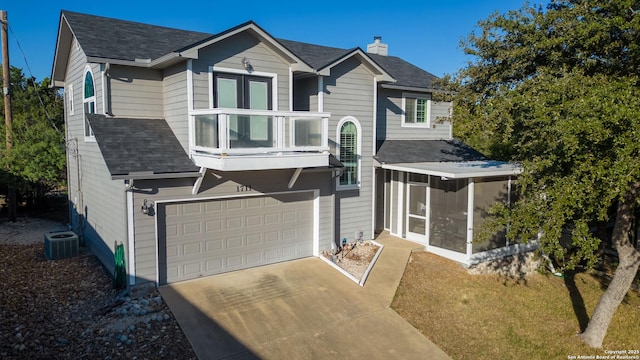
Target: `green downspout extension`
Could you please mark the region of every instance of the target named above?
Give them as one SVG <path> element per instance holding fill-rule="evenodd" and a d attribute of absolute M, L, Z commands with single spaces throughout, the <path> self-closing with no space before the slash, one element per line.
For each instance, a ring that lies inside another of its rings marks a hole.
<path fill-rule="evenodd" d="M 126 289 L 126 263 L 124 253 L 124 245 L 122 244 L 118 245 L 116 240 L 115 247 L 114 258 L 115 262 L 114 283 L 114 288 L 119 289 Z"/>

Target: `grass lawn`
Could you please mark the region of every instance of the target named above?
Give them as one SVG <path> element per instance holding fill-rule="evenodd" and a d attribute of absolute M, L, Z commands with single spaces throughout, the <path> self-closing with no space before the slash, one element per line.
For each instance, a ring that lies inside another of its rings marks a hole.
<path fill-rule="evenodd" d="M 391 307 L 454 359 L 566 359 L 570 356 L 606 355 L 605 350 L 640 350 L 640 297 L 631 291 L 617 310 L 607 332 L 602 349 L 592 349 L 582 343 L 576 335 L 585 326 L 604 289 L 599 279 L 587 273 L 581 273 L 563 278 L 550 275 L 535 274 L 519 281 L 491 275 L 471 275 L 456 263 L 429 253 L 413 253 Z"/>

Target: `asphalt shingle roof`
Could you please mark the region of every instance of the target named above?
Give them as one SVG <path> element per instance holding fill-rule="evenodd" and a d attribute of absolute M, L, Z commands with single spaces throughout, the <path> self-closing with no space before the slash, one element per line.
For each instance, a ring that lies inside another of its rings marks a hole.
<path fill-rule="evenodd" d="M 476 150 L 456 139 L 448 140 L 387 140 L 383 143 L 378 152 L 374 157 L 378 161 L 383 164 L 406 163 L 431 162 L 449 162 L 472 161 L 487 161 L 489 159 Z"/>
<path fill-rule="evenodd" d="M 108 118 L 104 115 L 94 114 L 86 114 L 103 157 L 112 176 L 124 175 L 141 172 L 151 172 L 155 174 L 183 173 L 188 172 L 198 172 L 199 168 L 194 165 L 182 147 L 169 126 L 164 119 L 146 119 Z"/>
<path fill-rule="evenodd" d="M 87 56 L 101 58 L 134 61 L 138 59 L 147 59 L 154 60 L 170 53 L 194 46 L 217 35 L 177 29 L 85 14 L 62 10 L 64 15 Z M 373 54 L 367 54 L 370 58 L 391 75 L 397 81 L 393 85 L 429 89 L 433 89 L 433 81 L 438 77 L 395 56 L 384 56 Z M 321 69 L 358 48 L 344 49 L 281 39 L 275 39 L 309 65 L 316 69 Z"/>
<path fill-rule="evenodd" d="M 64 10 L 63 13 L 86 55 L 103 58 L 134 61 L 136 59 L 156 59 L 163 56 L 213 36 L 210 34 L 176 29 L 128 21 L 78 13 Z"/>

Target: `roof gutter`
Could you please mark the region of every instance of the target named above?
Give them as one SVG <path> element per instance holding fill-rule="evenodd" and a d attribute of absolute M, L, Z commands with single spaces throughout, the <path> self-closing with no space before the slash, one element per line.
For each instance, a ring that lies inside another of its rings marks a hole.
<path fill-rule="evenodd" d="M 113 65 L 119 65 L 137 67 L 148 68 L 152 68 L 160 66 L 165 63 L 171 63 L 178 59 L 192 59 L 192 56 L 188 56 L 181 52 L 173 52 L 168 54 L 154 60 L 148 59 L 122 60 L 124 59 L 113 59 L 101 57 L 92 56 L 88 56 L 87 59 L 88 62 L 99 63 L 109 63 Z"/>
<path fill-rule="evenodd" d="M 170 173 L 137 172 L 127 174 L 117 175 L 112 175 L 111 178 L 113 180 L 142 180 L 165 179 L 190 178 L 200 178 L 203 174 L 197 171 L 192 172 Z"/>
<path fill-rule="evenodd" d="M 398 85 L 390 84 L 386 83 L 388 84 L 381 84 L 382 89 L 383 88 L 390 89 L 407 91 L 420 92 L 427 92 L 446 93 L 446 91 L 438 89 L 432 88 L 415 87 Z"/>

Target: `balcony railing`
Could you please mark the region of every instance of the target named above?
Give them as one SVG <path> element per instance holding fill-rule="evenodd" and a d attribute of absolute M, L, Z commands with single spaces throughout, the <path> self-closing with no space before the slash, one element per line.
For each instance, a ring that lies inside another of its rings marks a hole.
<path fill-rule="evenodd" d="M 191 112 L 190 121 L 191 138 L 190 142 L 192 155 L 203 157 L 212 157 L 231 158 L 235 155 L 245 158 L 253 156 L 263 158 L 273 156 L 298 156 L 297 162 L 303 165 L 314 166 L 318 163 L 317 159 L 305 165 L 304 158 L 323 153 L 328 160 L 328 120 L 330 115 L 326 113 L 300 112 L 287 112 L 259 110 L 218 108 L 205 110 L 195 110 Z M 265 163 L 263 168 L 272 168 L 274 165 Z"/>

